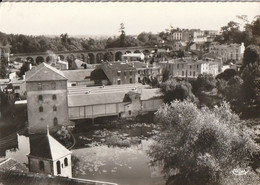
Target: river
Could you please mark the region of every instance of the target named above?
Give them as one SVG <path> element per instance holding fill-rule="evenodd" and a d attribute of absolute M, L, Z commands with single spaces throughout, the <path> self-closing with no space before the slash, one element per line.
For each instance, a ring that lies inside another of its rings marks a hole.
<path fill-rule="evenodd" d="M 95 180 L 114 182 L 123 185 L 161 185 L 165 184 L 165 180 L 160 172 L 162 168 L 158 167 L 149 167 L 149 158 L 146 153 L 149 147 L 153 142 L 152 136 L 156 134 L 157 130 L 154 124 L 148 125 L 150 124 L 136 124 L 133 126 L 124 126 L 119 128 L 105 129 L 92 128 L 90 131 L 89 128 L 83 129 L 74 129 L 73 132 L 77 142 L 75 146 L 72 150 L 73 166 L 73 177 L 83 178 Z M 1 154 L 0 161 L 10 157 L 24 164 L 28 164 L 27 156 L 26 155 L 30 153 L 29 138 L 26 136 L 11 131 L 9 135 L 3 134 L 1 136 Z"/>

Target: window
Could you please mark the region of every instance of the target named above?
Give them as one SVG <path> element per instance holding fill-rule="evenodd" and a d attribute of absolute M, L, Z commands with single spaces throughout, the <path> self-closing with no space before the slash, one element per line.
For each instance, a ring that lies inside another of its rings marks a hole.
<path fill-rule="evenodd" d="M 119 77 L 121 73 L 121 71 L 118 71 L 117 74 Z"/>
<path fill-rule="evenodd" d="M 20 86 L 14 86 L 14 87 L 15 90 L 19 90 L 20 88 Z"/>
<path fill-rule="evenodd" d="M 192 69 L 192 66 L 190 64 L 190 69 Z"/>
<path fill-rule="evenodd" d="M 54 104 L 53 109 L 53 111 L 57 111 L 57 108 Z"/>
<path fill-rule="evenodd" d="M 184 76 L 184 71 L 182 71 L 182 76 Z"/>
<path fill-rule="evenodd" d="M 41 105 L 39 108 L 39 112 L 43 112 L 43 107 Z"/>
<path fill-rule="evenodd" d="M 138 77 L 138 83 L 141 83 L 141 79 L 142 78 Z"/>
<path fill-rule="evenodd" d="M 131 115 L 131 111 L 129 109 L 128 114 Z"/>
<path fill-rule="evenodd" d="M 195 78 L 195 72 L 194 70 L 193 75 Z"/>
<path fill-rule="evenodd" d="M 51 82 L 51 87 L 52 89 L 56 89 L 56 82 L 52 81 L 54 82 Z"/>
<path fill-rule="evenodd" d="M 179 64 L 177 64 L 177 68 L 179 68 Z"/>
<path fill-rule="evenodd" d="M 64 160 L 64 165 L 67 166 L 68 166 L 68 159 L 66 157 Z"/>
<path fill-rule="evenodd" d="M 124 72 L 124 76 L 128 75 L 126 74 L 128 73 Z"/>
<path fill-rule="evenodd" d="M 42 171 L 44 171 L 44 162 L 43 161 L 39 161 L 39 169 Z"/>
<path fill-rule="evenodd" d="M 38 83 L 38 90 L 42 90 L 42 83 Z"/>
<path fill-rule="evenodd" d="M 117 80 L 117 84 L 120 85 L 121 81 L 119 80 Z"/>
<path fill-rule="evenodd" d="M 130 70 L 129 75 L 132 75 L 132 71 L 131 72 Z"/>
<path fill-rule="evenodd" d="M 54 94 L 52 97 L 53 100 L 56 100 L 57 98 L 56 94 L 55 96 Z"/>
<path fill-rule="evenodd" d="M 138 74 L 140 74 L 140 70 L 139 69 Z"/>
<path fill-rule="evenodd" d="M 131 79 L 130 77 L 129 81 L 132 85 L 133 82 L 132 77 Z"/>
<path fill-rule="evenodd" d="M 43 100 L 43 96 L 41 95 L 39 95 L 38 98 L 39 101 L 42 101 Z"/>
<path fill-rule="evenodd" d="M 58 119 L 55 117 L 53 121 L 54 122 L 54 126 L 57 126 L 58 124 Z"/>

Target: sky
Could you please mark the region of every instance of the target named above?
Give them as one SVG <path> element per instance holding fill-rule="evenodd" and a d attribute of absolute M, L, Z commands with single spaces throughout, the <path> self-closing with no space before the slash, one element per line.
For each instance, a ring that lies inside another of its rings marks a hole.
<path fill-rule="evenodd" d="M 135 35 L 145 31 L 146 32 L 158 33 L 170 28 L 170 25 L 180 28 L 218 30 L 232 20 L 237 21 L 236 15 L 248 15 L 250 21 L 256 16 L 260 14 L 260 3 L 242 2 L 229 3 L 211 2 L 204 3 L 194 2 L 176 3 L 170 2 L 151 2 L 129 3 L 117 2 L 99 3 L 95 2 L 89 3 L 64 2 L 56 3 L 35 3 L 30 2 L 26 3 L 22 2 L 18 3 L 5 2 L 0 4 L 0 31 L 6 33 L 33 35 L 59 35 L 66 32 L 70 35 L 119 35 L 119 31 L 120 23 L 124 23 L 126 34 Z"/>

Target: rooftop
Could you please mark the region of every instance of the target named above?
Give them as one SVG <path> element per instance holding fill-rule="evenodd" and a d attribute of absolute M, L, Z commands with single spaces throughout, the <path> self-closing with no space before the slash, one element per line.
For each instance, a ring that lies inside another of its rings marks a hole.
<path fill-rule="evenodd" d="M 60 143 L 56 140 L 47 132 L 47 134 L 41 135 L 37 135 L 31 136 L 30 141 L 30 152 L 29 156 L 41 157 L 42 158 L 47 159 L 56 160 L 67 155 L 71 154 L 71 152 L 67 149 Z"/>
<path fill-rule="evenodd" d="M 77 70 L 66 70 L 62 71 L 64 75 L 68 80 L 69 81 L 82 81 L 86 79 L 86 77 L 90 77 L 93 70 L 94 72 L 94 69 L 93 69 L 81 69 Z"/>
<path fill-rule="evenodd" d="M 108 68 L 109 68 L 113 70 L 119 71 L 132 70 L 137 70 L 129 64 L 120 62 L 115 62 L 113 63 L 104 63 L 100 66 L 104 66 L 104 65 Z"/>
<path fill-rule="evenodd" d="M 31 69 L 30 71 L 26 72 L 26 73 L 25 77 L 26 81 L 47 81 L 60 80 L 64 80 L 68 79 L 64 76 L 63 72 L 45 63 L 41 63 L 41 64 Z"/>
<path fill-rule="evenodd" d="M 1 184 L 15 185 L 19 184 L 20 185 L 37 185 L 35 184 L 42 185 L 116 185 L 115 183 L 103 182 L 90 180 L 84 179 L 70 178 L 58 176 L 50 176 L 42 174 L 20 172 L 0 170 L 0 174 Z"/>

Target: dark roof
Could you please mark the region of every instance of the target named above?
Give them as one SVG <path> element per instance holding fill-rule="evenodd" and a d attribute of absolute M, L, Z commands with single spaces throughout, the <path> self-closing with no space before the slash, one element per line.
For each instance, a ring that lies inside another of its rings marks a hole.
<path fill-rule="evenodd" d="M 94 185 L 97 183 L 81 180 L 73 179 L 65 177 L 55 176 L 49 176 L 42 174 L 31 173 L 27 173 L 11 171 L 6 171 L 0 170 L 0 180 L 2 184 L 15 185 L 19 184 L 20 185 Z"/>
<path fill-rule="evenodd" d="M 49 134 L 45 134 L 43 135 L 36 135 L 30 136 L 30 152 L 29 156 L 42 157 L 40 158 L 55 160 L 60 158 L 69 154 L 71 154 L 71 152 L 67 149 L 50 135 Z"/>
<path fill-rule="evenodd" d="M 93 80 L 108 80 L 108 79 L 104 72 L 101 68 L 99 68 L 94 70 L 93 70 L 90 75 L 90 79 Z"/>

